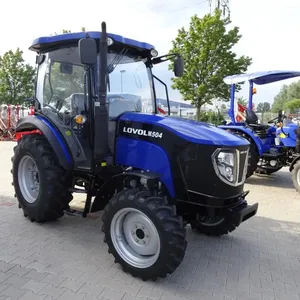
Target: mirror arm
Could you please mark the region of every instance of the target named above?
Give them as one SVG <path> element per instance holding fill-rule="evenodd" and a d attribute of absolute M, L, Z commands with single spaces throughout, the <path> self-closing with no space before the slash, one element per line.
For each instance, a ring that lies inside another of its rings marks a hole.
<path fill-rule="evenodd" d="M 180 55 L 176 53 L 177 54 L 169 54 L 157 57 L 152 59 L 152 64 L 155 64 L 153 65 L 157 64 L 167 61 L 174 57 L 179 57 Z"/>

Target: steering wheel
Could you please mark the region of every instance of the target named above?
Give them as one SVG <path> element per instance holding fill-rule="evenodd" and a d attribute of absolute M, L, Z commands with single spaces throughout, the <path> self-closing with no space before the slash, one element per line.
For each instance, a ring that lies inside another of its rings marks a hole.
<path fill-rule="evenodd" d="M 275 121 L 279 119 L 279 116 L 278 116 L 272 119 L 267 122 L 269 124 L 274 123 L 272 122 L 278 123 L 276 122 Z"/>

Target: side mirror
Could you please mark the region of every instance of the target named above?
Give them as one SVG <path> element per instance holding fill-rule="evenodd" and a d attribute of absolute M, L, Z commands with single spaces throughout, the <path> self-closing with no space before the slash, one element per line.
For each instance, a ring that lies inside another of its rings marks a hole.
<path fill-rule="evenodd" d="M 78 45 L 80 60 L 82 64 L 87 65 L 92 65 L 96 63 L 97 61 L 97 49 L 96 42 L 94 39 L 90 38 L 83 38 L 79 40 Z"/>
<path fill-rule="evenodd" d="M 179 56 L 175 59 L 174 64 L 174 75 L 177 77 L 182 77 L 184 72 L 184 62 L 181 56 Z"/>

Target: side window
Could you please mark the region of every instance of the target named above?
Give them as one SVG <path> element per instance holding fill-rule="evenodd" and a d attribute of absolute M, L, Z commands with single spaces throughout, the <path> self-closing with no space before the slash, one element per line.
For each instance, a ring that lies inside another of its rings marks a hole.
<path fill-rule="evenodd" d="M 44 104 L 50 105 L 56 109 L 61 110 L 59 109 L 63 106 L 69 107 L 71 103 L 69 103 L 72 95 L 75 94 L 81 94 L 83 97 L 84 91 L 84 74 L 85 72 L 83 67 L 67 63 L 54 61 L 49 59 L 48 66 L 44 79 L 44 90 L 43 94 L 44 96 L 43 100 Z"/>

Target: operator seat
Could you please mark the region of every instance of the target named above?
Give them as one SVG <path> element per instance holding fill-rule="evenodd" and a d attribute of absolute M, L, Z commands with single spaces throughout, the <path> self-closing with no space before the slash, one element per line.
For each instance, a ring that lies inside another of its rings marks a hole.
<path fill-rule="evenodd" d="M 109 103 L 108 109 L 109 113 L 109 118 L 108 131 L 109 129 L 108 143 L 109 149 L 112 155 L 114 154 L 114 148 L 116 129 L 116 122 L 118 118 L 122 113 L 127 112 L 137 112 L 141 110 L 139 108 L 135 101 L 125 100 L 119 100 L 117 99 Z"/>
<path fill-rule="evenodd" d="M 270 127 L 269 125 L 265 124 L 258 124 L 258 118 L 254 111 L 252 110 L 248 110 L 247 108 L 246 113 L 246 121 L 245 119 L 246 124 L 254 130 L 257 131 L 264 131 Z"/>

